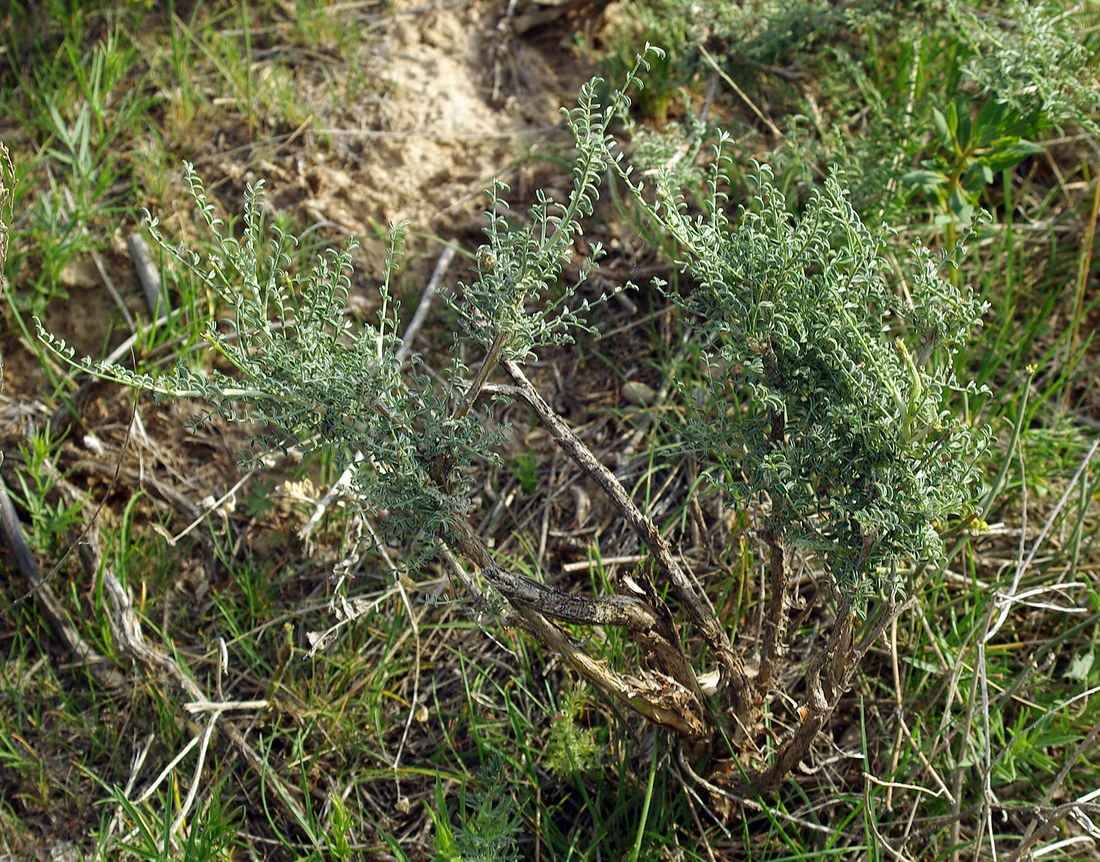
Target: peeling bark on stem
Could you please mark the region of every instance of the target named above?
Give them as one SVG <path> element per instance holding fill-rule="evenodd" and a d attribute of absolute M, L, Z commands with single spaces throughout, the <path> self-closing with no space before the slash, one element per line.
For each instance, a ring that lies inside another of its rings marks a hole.
<path fill-rule="evenodd" d="M 625 628 L 632 631 L 649 631 L 658 625 L 658 617 L 654 609 L 641 599 L 631 596 L 588 596 L 572 594 L 553 586 L 504 569 L 494 561 L 468 524 L 459 524 L 455 542 L 461 553 L 478 566 L 486 580 L 504 595 L 514 607 L 531 609 L 549 618 L 584 625 L 607 625 Z"/>
<path fill-rule="evenodd" d="M 659 567 L 668 577 L 672 590 L 684 607 L 690 619 L 717 655 L 719 666 L 736 716 L 743 718 L 746 714 L 745 677 L 741 660 L 734 652 L 727 635 L 712 607 L 698 594 L 684 571 L 673 555 L 667 542 L 652 521 L 642 513 L 621 483 L 608 468 L 601 463 L 537 392 L 517 363 L 505 359 L 502 364 L 515 384 L 515 391 L 537 414 L 557 444 L 589 475 L 596 481 L 616 506 L 622 516 L 652 553 Z"/>
<path fill-rule="evenodd" d="M 708 735 L 710 728 L 704 718 L 705 710 L 689 691 L 678 685 L 669 677 L 662 678 L 647 673 L 648 679 L 641 679 L 620 674 L 583 652 L 559 629 L 534 610 L 520 608 L 518 612 L 533 635 L 541 642 L 557 651 L 578 672 L 614 699 L 621 700 L 638 713 L 657 724 L 670 728 L 693 740 L 700 740 Z"/>
<path fill-rule="evenodd" d="M 758 697 L 762 699 L 766 695 L 774 676 L 775 670 L 784 653 L 787 630 L 787 596 L 788 590 L 785 555 L 781 538 L 770 534 L 767 539 L 769 550 L 769 572 L 770 590 L 765 607 L 762 628 L 763 639 L 759 674 L 756 681 Z"/>
<path fill-rule="evenodd" d="M 878 620 L 866 627 L 866 633 L 858 644 L 854 644 L 856 616 L 851 610 L 850 598 L 843 596 L 838 609 L 838 617 L 820 663 L 810 671 L 807 686 L 807 701 L 803 704 L 802 721 L 787 742 L 781 746 L 772 764 L 733 787 L 734 794 L 767 796 L 777 791 L 785 779 L 806 755 L 820 731 L 831 717 L 866 654 L 891 621 L 896 618 L 901 609 L 894 601 L 887 601 Z"/>
<path fill-rule="evenodd" d="M 560 654 L 579 673 L 611 697 L 620 701 L 651 721 L 674 730 L 693 740 L 703 739 L 709 731 L 702 694 L 689 665 L 678 648 L 662 631 L 668 626 L 646 601 L 632 596 L 578 596 L 505 570 L 495 562 L 467 524 L 459 524 L 454 540 L 460 552 L 479 567 L 485 579 L 504 595 L 518 620 L 539 642 Z M 613 625 L 627 628 L 648 648 L 650 660 L 639 676 L 620 674 L 586 653 L 553 623 L 551 619 L 589 625 Z"/>

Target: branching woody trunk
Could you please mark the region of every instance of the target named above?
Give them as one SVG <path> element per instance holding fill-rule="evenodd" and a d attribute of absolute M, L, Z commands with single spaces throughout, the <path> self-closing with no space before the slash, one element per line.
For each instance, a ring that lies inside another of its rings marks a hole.
<path fill-rule="evenodd" d="M 573 668 L 605 693 L 656 723 L 671 729 L 694 741 L 709 735 L 703 694 L 672 626 L 670 613 L 653 591 L 645 599 L 634 596 L 579 596 L 504 569 L 493 560 L 467 523 L 459 523 L 454 541 L 460 554 L 478 566 L 484 578 L 506 598 L 519 621 L 538 641 L 562 655 Z M 625 628 L 635 640 L 646 647 L 646 655 L 637 675 L 622 674 L 588 655 L 553 621 L 587 625 L 607 625 Z M 659 609 L 649 603 L 656 600 Z"/>
<path fill-rule="evenodd" d="M 763 619 L 763 642 L 761 652 L 760 669 L 757 681 L 757 701 L 763 700 L 772 684 L 777 667 L 785 651 L 787 636 L 788 595 L 789 589 L 783 541 L 779 531 L 786 515 L 783 504 L 776 499 L 771 517 L 772 525 L 766 536 L 769 552 L 768 574 L 769 578 L 769 592 Z M 784 444 L 785 430 L 783 416 L 773 409 L 769 409 L 770 426 L 769 445 L 773 448 L 780 447 Z"/>
<path fill-rule="evenodd" d="M 807 701 L 798 709 L 798 723 L 767 764 L 754 763 L 753 732 L 787 646 L 789 589 L 783 545 L 779 535 L 769 536 L 769 585 L 759 674 L 750 679 L 713 607 L 696 588 L 655 524 L 640 510 L 616 476 L 602 464 L 534 388 L 519 364 L 504 357 L 501 345 L 495 345 L 487 360 L 502 367 L 512 380 L 511 386 L 492 386 L 494 392 L 521 400 L 533 410 L 559 447 L 597 483 L 652 555 L 654 576 L 638 573 L 621 581 L 628 594 L 594 596 L 574 594 L 507 569 L 495 561 L 468 521 L 458 521 L 450 537 L 455 550 L 479 570 L 483 580 L 508 601 L 510 621 L 528 631 L 538 642 L 562 656 L 570 666 L 614 700 L 697 746 L 725 738 L 743 750 L 745 758 L 725 770 L 726 791 L 744 796 L 773 793 L 806 754 L 835 709 L 860 660 L 895 613 L 892 605 L 854 644 L 856 619 L 847 600 L 843 600 L 824 655 L 807 673 Z M 621 627 L 642 649 L 640 665 L 629 674 L 587 654 L 562 625 Z M 673 613 L 662 597 L 667 590 L 709 649 L 719 677 L 716 702 L 705 693 L 675 624 Z M 492 369 L 483 368 L 457 409 L 466 413 L 484 388 Z M 447 464 L 441 461 L 431 468 L 432 479 L 445 489 Z M 783 441 L 782 417 L 772 416 L 773 444 Z M 466 576 L 466 587 L 478 589 Z M 721 760 L 714 771 L 723 772 Z"/>

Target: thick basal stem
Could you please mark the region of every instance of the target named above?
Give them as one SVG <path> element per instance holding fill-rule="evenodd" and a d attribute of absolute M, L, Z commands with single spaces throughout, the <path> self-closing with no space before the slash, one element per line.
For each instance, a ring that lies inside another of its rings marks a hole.
<path fill-rule="evenodd" d="M 900 610 L 895 602 L 889 601 L 882 607 L 880 615 L 858 643 L 854 643 L 856 615 L 851 611 L 850 601 L 845 596 L 841 602 L 835 627 L 826 646 L 825 660 L 810 672 L 807 689 L 808 699 L 803 705 L 801 722 L 786 744 L 782 746 L 774 762 L 738 787 L 734 792 L 766 796 L 778 790 L 783 781 L 806 755 L 814 741 L 833 713 L 867 652 Z"/>
<path fill-rule="evenodd" d="M 644 515 L 614 474 L 600 462 L 537 392 L 517 363 L 505 359 L 502 364 L 516 385 L 514 390 L 537 414 L 555 441 L 581 469 L 595 480 L 616 506 L 622 516 L 654 556 L 657 563 L 668 577 L 673 591 L 684 607 L 690 619 L 717 655 L 720 668 L 730 689 L 731 703 L 739 719 L 746 716 L 745 677 L 741 660 L 733 651 L 728 636 L 713 610 L 699 595 L 672 553 L 670 547 L 653 522 Z"/>
<path fill-rule="evenodd" d="M 579 673 L 614 699 L 620 700 L 651 721 L 674 730 L 690 739 L 699 740 L 707 736 L 709 729 L 702 717 L 701 705 L 692 701 L 687 691 L 678 688 L 679 699 L 673 700 L 667 696 L 667 691 L 655 690 L 640 680 L 619 674 L 582 651 L 559 629 L 535 611 L 521 608 L 517 610 L 529 631 L 542 643 L 558 652 Z"/>
<path fill-rule="evenodd" d="M 770 592 L 765 606 L 763 624 L 763 641 L 761 652 L 760 668 L 756 683 L 759 698 L 765 696 L 773 680 L 776 668 L 783 654 L 787 633 L 787 596 L 788 588 L 785 555 L 781 539 L 773 535 L 767 538 L 769 549 L 769 574 Z"/>
<path fill-rule="evenodd" d="M 572 594 L 503 568 L 494 561 L 468 524 L 459 523 L 455 531 L 455 544 L 465 557 L 476 564 L 488 582 L 503 594 L 513 607 L 532 610 L 552 619 L 585 625 L 610 625 L 634 631 L 648 632 L 658 627 L 658 614 L 642 599 L 631 596 L 588 596 Z"/>
<path fill-rule="evenodd" d="M 756 681 L 757 697 L 762 700 L 773 682 L 776 669 L 785 651 L 788 626 L 788 599 L 789 585 L 782 537 L 776 532 L 782 528 L 786 513 L 784 507 L 776 501 L 772 517 L 773 524 L 767 535 L 767 543 L 769 547 L 769 595 L 766 603 L 763 624 L 760 670 Z M 769 446 L 773 449 L 783 444 L 785 433 L 783 415 L 769 408 L 770 425 Z"/>
<path fill-rule="evenodd" d="M 454 541 L 459 551 L 478 566 L 486 580 L 504 595 L 521 625 L 545 646 L 557 652 L 579 673 L 611 697 L 620 701 L 649 720 L 674 730 L 692 740 L 702 740 L 709 731 L 699 687 L 689 666 L 663 631 L 668 626 L 647 602 L 628 596 L 595 597 L 574 595 L 503 569 L 495 562 L 467 524 L 460 524 L 455 532 Z M 551 619 L 590 625 L 614 625 L 629 629 L 651 650 L 657 664 L 667 668 L 663 677 L 644 671 L 639 678 L 621 674 L 586 653 L 553 623 Z"/>

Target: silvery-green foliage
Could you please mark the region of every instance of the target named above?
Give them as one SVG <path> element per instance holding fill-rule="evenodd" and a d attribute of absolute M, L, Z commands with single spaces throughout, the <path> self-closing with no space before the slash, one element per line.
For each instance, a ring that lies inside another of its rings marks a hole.
<path fill-rule="evenodd" d="M 671 183 L 686 193 L 695 192 L 703 187 L 705 179 L 705 170 L 699 167 L 699 155 L 708 136 L 705 124 L 693 118 L 681 123 L 669 123 L 660 130 L 644 125 L 633 125 L 629 128 L 631 148 L 631 165 L 644 176 L 664 169 L 669 173 Z"/>
<path fill-rule="evenodd" d="M 363 454 L 355 460 L 354 486 L 360 503 L 388 516 L 381 521 L 384 536 L 445 537 L 470 503 L 471 463 L 496 459 L 493 448 L 498 439 L 489 416 L 470 411 L 481 383 L 471 386 L 467 370 L 455 359 L 437 382 L 421 371 L 417 356 L 403 364 L 395 356 L 399 341 L 391 283 L 400 249 L 400 231 L 395 229 L 379 292 L 377 322 L 352 325 L 347 307 L 354 244 L 320 255 L 306 273 L 294 272 L 290 251 L 297 241 L 264 218 L 261 182 L 247 188 L 240 240 L 219 219 L 191 165 L 185 171 L 198 212 L 214 243 L 206 256 L 167 243 L 150 217 L 152 237 L 217 301 L 221 316 L 209 323 L 202 337 L 232 370 L 193 371 L 182 363 L 158 378 L 74 356 L 73 350 L 38 326 L 40 338 L 68 361 L 88 373 L 166 396 L 200 399 L 225 420 L 258 427 L 254 448 L 268 450 L 299 446 Z M 563 204 L 540 195 L 526 224 L 510 224 L 503 215 L 502 182 L 494 185 L 486 243 L 479 249 L 476 280 L 450 301 L 462 318 L 467 334 L 487 350 L 486 368 L 501 358 L 527 359 L 538 346 L 569 342 L 573 327 L 583 327 L 590 301 L 571 302 L 587 270 L 571 286 L 559 287 L 562 271 L 572 258 L 582 219 L 591 215 L 605 169 L 612 106 L 600 106 L 594 82 L 583 87 L 578 107 L 565 113 L 576 142 L 572 192 Z M 593 243 L 590 261 L 603 252 Z"/>
<path fill-rule="evenodd" d="M 645 189 L 633 187 L 653 220 L 677 242 L 684 270 L 697 282 L 688 293 L 671 297 L 686 310 L 709 372 L 685 386 L 690 419 L 685 429 L 688 446 L 722 469 L 714 475 L 742 501 L 767 501 L 766 531 L 788 545 L 812 549 L 821 555 L 840 584 L 860 598 L 899 587 L 888 578 L 893 563 L 904 560 L 942 561 L 944 547 L 935 525 L 969 512 L 976 477 L 975 462 L 987 443 L 987 430 L 972 428 L 946 406 L 952 395 L 965 388 L 954 377 L 952 357 L 981 317 L 982 304 L 939 273 L 945 262 L 919 247 L 907 254 L 908 268 L 902 273 L 891 272 L 881 232 L 871 233 L 849 203 L 841 176 L 834 174 L 812 192 L 802 213 L 792 214 L 766 166 L 756 170 L 754 198 L 729 218 L 719 153 L 703 214 L 691 214 L 667 178 L 657 178 L 654 202 L 645 203 Z"/>
<path fill-rule="evenodd" d="M 509 188 L 498 179 L 490 192 L 489 226 L 486 230 L 487 241 L 478 249 L 475 282 L 464 286 L 460 300 L 452 303 L 470 336 L 488 350 L 499 340 L 504 358 L 519 360 L 529 359 L 535 349 L 544 345 L 571 343 L 573 329 L 590 330 L 583 317 L 595 303 L 585 299 L 571 305 L 592 264 L 604 254 L 600 243 L 592 242 L 576 280 L 563 288 L 560 283 L 563 269 L 571 260 L 584 218 L 591 216 L 608 161 L 612 141 L 607 128 L 629 101 L 624 94 L 616 92 L 608 105 L 600 105 L 598 80 L 582 85 L 577 108 L 563 112 L 575 142 L 577 154 L 572 168 L 573 188 L 566 203 L 551 201 L 539 190 L 526 224 L 513 224 L 502 214 L 508 208 L 502 196 Z M 645 56 L 658 51 L 648 46 L 627 77 L 627 85 L 638 83 L 638 70 L 646 64 Z M 596 304 L 609 298 L 606 293 L 596 300 Z"/>
<path fill-rule="evenodd" d="M 965 65 L 965 72 L 980 88 L 983 94 L 1009 106 L 1021 117 L 1035 117 L 1038 126 L 1060 126 L 1068 122 L 1080 124 L 1096 135 L 1100 133 L 1096 120 L 1096 57 L 1081 40 L 1080 10 L 1067 10 L 1064 4 L 1029 0 L 1009 0 L 986 11 L 978 12 L 952 0 L 948 4 L 948 20 L 958 38 L 971 54 Z"/>
<path fill-rule="evenodd" d="M 377 322 L 353 325 L 346 310 L 354 244 L 318 255 L 308 272 L 293 272 L 290 250 L 296 240 L 264 220 L 261 182 L 247 188 L 240 240 L 229 234 L 206 196 L 201 182 L 189 164 L 186 175 L 201 219 L 212 237 L 214 250 L 205 257 L 167 243 L 150 217 L 151 234 L 169 254 L 218 300 L 221 315 L 208 323 L 202 337 L 232 370 L 193 371 L 182 363 L 158 378 L 85 359 L 75 363 L 89 373 L 166 396 L 200 399 L 224 419 L 258 428 L 253 445 L 259 451 L 283 450 L 292 445 L 363 454 L 353 485 L 372 510 L 387 511 L 384 527 L 399 532 L 445 532 L 453 517 L 467 506 L 468 492 L 464 470 L 472 460 L 489 457 L 493 436 L 485 434 L 482 418 L 472 414 L 452 420 L 448 408 L 464 368 L 451 368 L 452 386 L 441 388 L 420 371 L 415 355 L 403 369 L 397 358 L 396 310 L 390 287 L 400 248 L 400 231 L 394 231 L 382 282 Z M 39 336 L 73 362 L 73 351 L 39 327 Z M 445 490 L 428 473 L 447 452 Z"/>
<path fill-rule="evenodd" d="M 570 305 L 576 286 L 557 285 L 608 167 L 628 183 L 656 226 L 674 243 L 696 287 L 672 298 L 692 314 L 708 373 L 686 385 L 691 419 L 685 431 L 690 447 L 709 458 L 714 475 L 743 500 L 767 501 L 766 533 L 819 552 L 839 581 L 859 594 L 891 588 L 884 575 L 899 560 L 939 560 L 943 551 L 936 524 L 968 513 L 975 460 L 986 440 L 945 406 L 960 386 L 952 372 L 952 357 L 980 316 L 980 304 L 939 275 L 943 262 L 916 248 L 901 273 L 888 268 L 882 231 L 870 232 L 850 205 L 840 175 L 814 189 L 803 212 L 793 215 L 766 168 L 759 169 L 755 199 L 729 218 L 719 153 L 699 215 L 688 212 L 676 172 L 666 164 L 652 171 L 655 200 L 635 181 L 607 129 L 613 117 L 625 115 L 630 100 L 620 90 L 598 105 L 598 82 L 591 82 L 567 116 L 576 144 L 572 192 L 562 205 L 540 196 L 526 225 L 508 223 L 495 187 L 486 244 L 478 251 L 477 278 L 452 302 L 487 358 L 475 383 L 458 363 L 446 370 L 440 383 L 397 360 L 396 311 L 389 287 L 400 245 L 395 236 L 384 273 L 377 322 L 352 326 L 346 313 L 352 247 L 326 253 L 305 274 L 292 271 L 292 239 L 264 221 L 259 184 L 247 192 L 241 239 L 228 234 L 190 168 L 191 190 L 215 247 L 205 258 L 168 245 L 152 226 L 154 237 L 218 300 L 224 316 L 210 324 L 204 336 L 233 372 L 195 372 L 182 365 L 159 379 L 85 361 L 78 364 L 89 372 L 164 394 L 205 399 L 222 417 L 263 428 L 258 443 L 268 448 L 296 444 L 363 453 L 354 483 L 365 506 L 388 513 L 383 527 L 399 535 L 445 536 L 470 503 L 470 465 L 491 457 L 494 437 L 483 432 L 489 420 L 469 410 L 497 358 L 527 358 L 541 345 L 568 341 L 588 304 Z M 66 346 L 41 333 L 48 343 L 72 358 Z M 636 83 L 643 54 L 627 83 Z"/>

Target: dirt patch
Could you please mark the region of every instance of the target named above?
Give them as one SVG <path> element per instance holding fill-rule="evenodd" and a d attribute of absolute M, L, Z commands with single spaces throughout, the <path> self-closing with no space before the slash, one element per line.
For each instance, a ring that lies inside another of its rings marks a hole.
<path fill-rule="evenodd" d="M 489 186 L 539 140 L 567 140 L 558 109 L 576 98 L 576 86 L 589 69 L 551 33 L 536 42 L 505 39 L 497 25 L 498 11 L 483 3 L 463 3 L 444 7 L 398 9 L 383 31 L 360 49 L 356 62 L 372 83 L 369 89 L 335 86 L 332 76 L 293 66 L 302 101 L 314 107 L 314 116 L 285 143 L 252 146 L 248 158 L 223 158 L 213 152 L 201 173 L 216 181 L 218 171 L 238 192 L 245 181 L 266 180 L 272 205 L 295 216 L 301 223 L 334 236 L 353 235 L 363 243 L 362 269 L 376 275 L 385 259 L 382 235 L 390 224 L 407 223 L 409 235 L 477 241 Z M 425 261 L 417 270 L 415 261 L 428 245 L 414 238 L 409 255 L 418 278 L 433 261 Z M 500 68 L 523 69 L 520 81 Z M 510 82 L 504 90 L 493 82 L 503 77 Z M 233 197 L 222 197 L 228 208 L 234 205 Z"/>
<path fill-rule="evenodd" d="M 526 52 L 530 73 L 543 84 L 523 99 L 509 98 L 500 106 L 490 105 L 491 89 L 486 79 L 493 62 L 492 28 L 483 11 L 473 10 L 462 16 L 444 8 L 429 14 L 425 20 L 398 19 L 385 75 L 392 83 L 390 92 L 380 105 L 379 125 L 381 132 L 374 149 L 380 170 L 372 172 L 360 207 L 427 227 L 444 226 L 464 209 L 522 149 L 531 135 L 545 136 L 558 119 L 559 96 L 556 76 L 539 54 Z"/>

